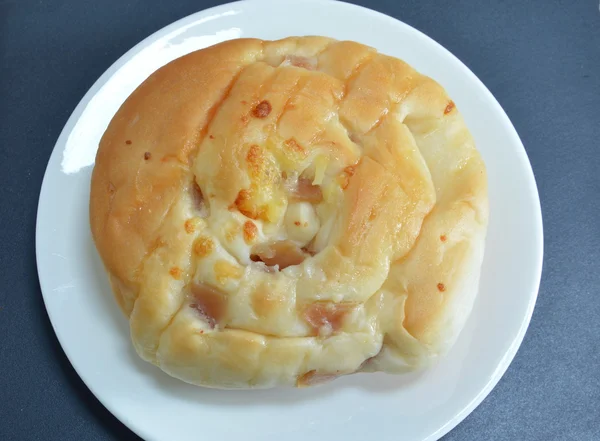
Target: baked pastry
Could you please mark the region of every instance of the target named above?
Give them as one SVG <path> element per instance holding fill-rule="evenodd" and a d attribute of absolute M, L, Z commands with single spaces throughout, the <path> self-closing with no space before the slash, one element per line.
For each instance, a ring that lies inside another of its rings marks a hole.
<path fill-rule="evenodd" d="M 221 388 L 265 388 L 284 385 L 306 386 L 351 373 L 377 371 L 400 373 L 422 368 L 450 349 L 471 310 L 477 291 L 488 217 L 487 184 L 484 164 L 456 106 L 439 84 L 400 61 L 361 44 L 318 37 L 301 37 L 272 41 L 245 38 L 226 42 L 182 56 L 156 71 L 130 95 L 112 119 L 101 140 L 91 181 L 90 218 L 94 241 L 108 273 L 117 302 L 129 319 L 132 341 L 138 354 L 170 375 L 193 384 Z"/>

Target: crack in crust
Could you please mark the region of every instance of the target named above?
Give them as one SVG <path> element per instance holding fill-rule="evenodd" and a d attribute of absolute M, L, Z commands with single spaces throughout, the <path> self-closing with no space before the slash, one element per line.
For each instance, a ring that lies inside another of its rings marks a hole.
<path fill-rule="evenodd" d="M 348 91 L 352 85 L 355 79 L 360 75 L 364 68 L 366 68 L 372 61 L 377 56 L 373 54 L 369 54 L 363 58 L 355 65 L 350 74 L 344 81 L 344 85 L 345 87 L 343 96 L 345 97 L 348 95 Z"/>

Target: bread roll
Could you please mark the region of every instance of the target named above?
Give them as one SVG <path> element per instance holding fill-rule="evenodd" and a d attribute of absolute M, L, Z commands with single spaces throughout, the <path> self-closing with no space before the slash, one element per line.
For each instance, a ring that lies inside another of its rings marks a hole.
<path fill-rule="evenodd" d="M 172 376 L 194 385 L 219 388 L 262 388 L 312 385 L 357 372 L 403 373 L 427 367 L 452 346 L 471 311 L 477 291 L 488 218 L 486 167 L 456 106 L 440 85 L 403 62 L 359 43 L 319 37 L 299 37 L 273 41 L 239 38 L 188 54 L 157 70 L 127 98 L 111 121 L 100 142 L 91 182 L 90 221 L 95 244 L 107 271 L 117 302 L 129 320 L 132 343 L 140 356 Z"/>

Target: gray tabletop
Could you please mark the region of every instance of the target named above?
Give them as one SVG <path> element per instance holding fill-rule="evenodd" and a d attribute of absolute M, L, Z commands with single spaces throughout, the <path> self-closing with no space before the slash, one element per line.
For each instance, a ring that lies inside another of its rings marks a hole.
<path fill-rule="evenodd" d="M 525 340 L 507 373 L 483 403 L 444 440 L 600 440 L 600 130 L 600 13 L 598 0 L 495 0 L 489 1 L 365 0 L 356 2 L 398 18 L 431 36 L 459 57 L 487 85 L 511 118 L 527 149 L 539 187 L 545 228 L 545 253 L 543 277 L 538 302 Z M 54 0 L 0 0 L 0 208 L 0 418 L 0 440 L 131 440 L 138 439 L 98 403 L 73 370 L 56 339 L 44 309 L 36 273 L 34 238 L 37 201 L 44 170 L 56 139 L 74 107 L 100 75 L 129 48 L 158 29 L 182 17 L 221 2 L 201 0 Z"/>

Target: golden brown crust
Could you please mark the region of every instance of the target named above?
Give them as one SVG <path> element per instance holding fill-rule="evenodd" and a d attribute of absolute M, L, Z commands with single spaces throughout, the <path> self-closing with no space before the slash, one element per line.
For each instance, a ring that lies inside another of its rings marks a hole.
<path fill-rule="evenodd" d="M 261 43 L 257 41 L 229 42 L 178 59 L 156 72 L 132 93 L 113 118 L 101 140 L 92 177 L 90 214 L 92 230 L 100 253 L 109 271 L 129 286 L 135 286 L 136 276 L 143 259 L 160 240 L 155 235 L 170 208 L 181 195 L 182 188 L 192 182 L 189 174 L 190 154 L 197 149 L 218 106 L 227 94 L 234 79 L 243 66 L 261 52 Z M 145 160 L 146 152 L 151 153 L 151 159 Z"/>
<path fill-rule="evenodd" d="M 340 42 L 319 36 L 267 41 L 243 39 L 226 42 L 179 58 L 155 72 L 127 99 L 112 120 L 101 141 L 92 177 L 90 220 L 94 241 L 108 271 L 117 302 L 130 319 L 132 340 L 139 354 L 171 375 L 193 384 L 227 388 L 308 385 L 358 371 L 404 372 L 425 365 L 451 347 L 469 313 L 476 293 L 488 215 L 485 167 L 455 104 L 438 84 L 401 61 L 354 42 Z"/>

